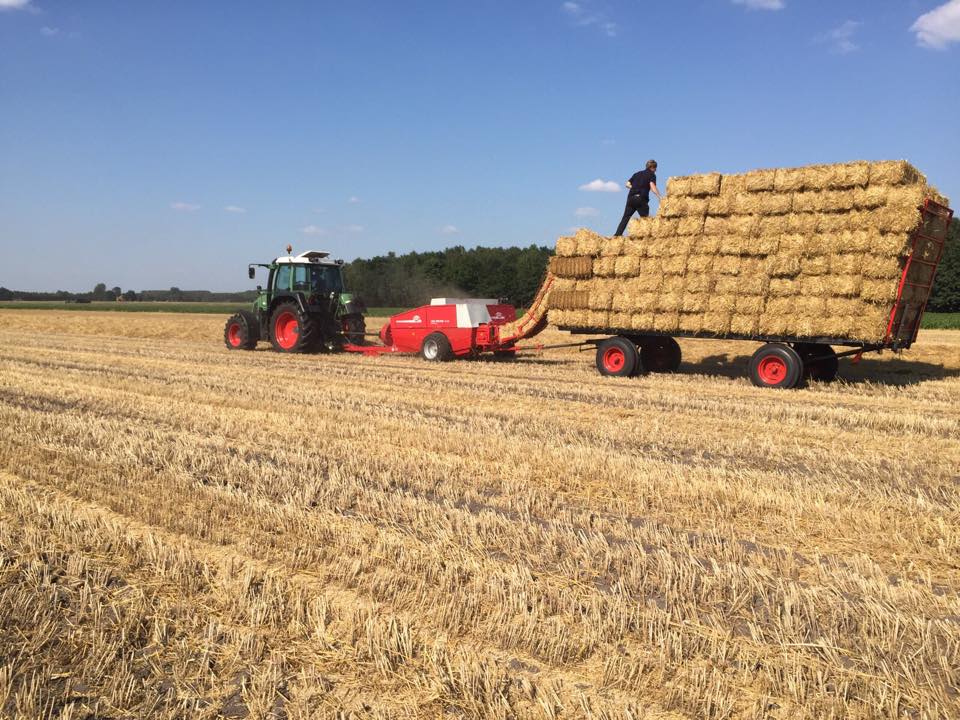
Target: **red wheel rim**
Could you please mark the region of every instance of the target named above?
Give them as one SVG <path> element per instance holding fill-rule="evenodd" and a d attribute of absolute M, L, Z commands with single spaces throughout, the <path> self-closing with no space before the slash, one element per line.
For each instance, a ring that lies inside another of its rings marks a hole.
<path fill-rule="evenodd" d="M 604 369 L 611 373 L 615 373 L 619 371 L 624 367 L 626 360 L 626 356 L 623 350 L 617 347 L 610 347 L 605 350 L 602 357 L 602 362 Z"/>
<path fill-rule="evenodd" d="M 763 383 L 769 385 L 777 385 L 786 378 L 788 369 L 786 363 L 781 357 L 774 355 L 769 355 L 762 358 L 758 364 L 757 369 L 757 374 Z"/>
<path fill-rule="evenodd" d="M 228 333 L 228 340 L 231 346 L 236 347 L 240 347 L 242 340 L 240 323 L 233 323 L 229 326 Z"/>
<path fill-rule="evenodd" d="M 296 316 L 293 312 L 287 311 L 280 314 L 275 320 L 274 333 L 277 343 L 284 349 L 292 349 L 296 344 L 299 337 L 299 324 Z"/>

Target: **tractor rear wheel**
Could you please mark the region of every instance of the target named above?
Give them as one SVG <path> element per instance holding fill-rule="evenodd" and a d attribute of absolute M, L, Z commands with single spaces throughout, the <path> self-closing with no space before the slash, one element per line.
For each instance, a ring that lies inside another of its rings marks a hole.
<path fill-rule="evenodd" d="M 254 349 L 259 339 L 259 324 L 253 313 L 244 310 L 237 313 L 227 320 L 224 330 L 224 340 L 227 348 L 233 350 L 239 349 L 248 350 Z"/>
<path fill-rule="evenodd" d="M 751 380 L 755 386 L 771 388 L 793 388 L 799 386 L 804 381 L 804 367 L 803 360 L 794 348 L 781 343 L 768 343 L 757 350 L 752 356 L 749 366 L 749 372 Z"/>
<path fill-rule="evenodd" d="M 795 343 L 793 347 L 803 360 L 805 377 L 815 381 L 824 382 L 831 382 L 836 378 L 839 368 L 839 361 L 833 348 L 827 344 L 809 343 Z"/>
<path fill-rule="evenodd" d="M 628 377 L 636 373 L 642 366 L 640 355 L 637 346 L 628 338 L 618 336 L 604 340 L 597 345 L 596 360 L 596 366 L 601 375 L 619 377 Z"/>
<path fill-rule="evenodd" d="M 319 334 L 317 323 L 307 314 L 302 312 L 298 304 L 293 302 L 285 302 L 277 305 L 272 314 L 270 322 L 270 340 L 275 350 L 279 352 L 292 353 L 301 353 L 311 351 Z"/>
<path fill-rule="evenodd" d="M 365 320 L 362 316 L 350 316 L 342 320 L 343 333 L 348 343 L 355 345 L 364 345 L 366 329 Z"/>
<path fill-rule="evenodd" d="M 453 356 L 452 348 L 448 339 L 442 332 L 436 332 L 428 335 L 424 340 L 421 347 L 421 357 L 425 360 L 433 362 L 441 362 L 450 360 Z"/>

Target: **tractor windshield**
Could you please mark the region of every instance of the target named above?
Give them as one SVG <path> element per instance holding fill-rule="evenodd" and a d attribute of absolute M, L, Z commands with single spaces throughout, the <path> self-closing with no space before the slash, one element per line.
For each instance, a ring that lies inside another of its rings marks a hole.
<path fill-rule="evenodd" d="M 312 294 L 328 294 L 332 292 L 341 293 L 343 289 L 341 270 L 339 266 L 324 266 L 313 266 L 310 268 L 311 290 Z"/>

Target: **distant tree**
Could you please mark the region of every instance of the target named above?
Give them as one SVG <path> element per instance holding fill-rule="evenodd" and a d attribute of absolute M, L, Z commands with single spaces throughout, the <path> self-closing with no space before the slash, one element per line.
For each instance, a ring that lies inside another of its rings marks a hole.
<path fill-rule="evenodd" d="M 122 294 L 122 289 L 118 286 L 114 286 L 111 290 L 115 298 L 121 296 Z"/>
<path fill-rule="evenodd" d="M 5 287 L 0 287 L 0 301 L 8 301 L 13 300 L 14 297 L 13 292 Z"/>
<path fill-rule="evenodd" d="M 98 283 L 95 287 L 92 294 L 92 300 L 102 300 L 106 299 L 106 287 L 105 283 Z"/>
<path fill-rule="evenodd" d="M 170 288 L 169 293 L 169 300 L 174 301 L 180 301 L 182 298 L 182 292 L 179 288 L 174 286 Z"/>
<path fill-rule="evenodd" d="M 936 312 L 960 312 L 960 220 L 954 220 L 951 226 L 944 252 L 927 309 Z"/>
<path fill-rule="evenodd" d="M 129 290 L 122 294 L 125 301 L 137 301 L 137 296 L 136 292 L 132 290 Z"/>

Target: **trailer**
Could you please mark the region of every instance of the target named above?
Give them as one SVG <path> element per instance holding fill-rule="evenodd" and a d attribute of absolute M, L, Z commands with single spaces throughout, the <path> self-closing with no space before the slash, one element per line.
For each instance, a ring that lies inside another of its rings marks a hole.
<path fill-rule="evenodd" d="M 913 234 L 910 251 L 905 260 L 883 340 L 875 343 L 861 342 L 841 337 L 803 337 L 755 334 L 718 334 L 689 332 L 664 333 L 612 327 L 572 327 L 560 325 L 559 329 L 578 335 L 609 335 L 609 337 L 585 340 L 582 344 L 596 346 L 596 368 L 604 376 L 627 377 L 647 372 L 671 372 L 679 369 L 682 353 L 676 337 L 755 341 L 765 343 L 753 353 L 749 365 L 749 377 L 755 386 L 773 388 L 793 388 L 802 385 L 807 379 L 830 382 L 837 376 L 840 358 L 852 357 L 858 360 L 864 353 L 906 350 L 915 342 L 943 253 L 954 211 L 930 199 L 919 208 L 923 220 Z M 847 348 L 838 353 L 833 347 Z"/>

